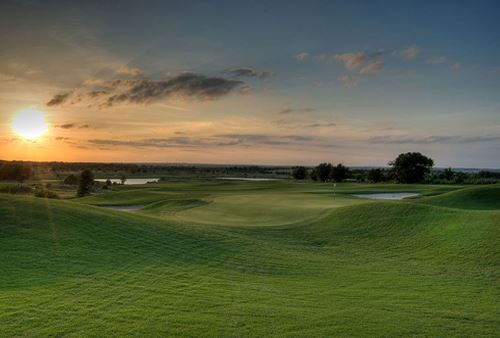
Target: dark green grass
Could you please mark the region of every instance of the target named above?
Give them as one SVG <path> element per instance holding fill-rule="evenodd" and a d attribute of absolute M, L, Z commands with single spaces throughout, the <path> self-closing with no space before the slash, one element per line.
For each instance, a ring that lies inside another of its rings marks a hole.
<path fill-rule="evenodd" d="M 483 187 L 477 187 L 467 188 L 445 194 L 439 196 L 422 199 L 419 201 L 422 203 L 440 206 L 463 209 L 488 210 L 500 210 L 500 185 L 499 184 Z"/>
<path fill-rule="evenodd" d="M 500 212 L 496 210 L 470 210 L 421 204 L 418 199 L 401 202 L 370 202 L 344 197 L 345 206 L 333 207 L 324 216 L 293 225 L 241 227 L 196 225 L 165 216 L 158 211 L 180 213 L 211 206 L 200 202 L 206 198 L 188 197 L 203 195 L 211 198 L 241 196 L 237 186 L 251 194 L 265 194 L 267 190 L 285 195 L 304 193 L 304 203 L 313 203 L 317 199 L 307 200 L 310 191 L 328 189 L 321 185 L 251 184 L 196 184 L 182 183 L 153 188 L 180 197 L 153 201 L 142 213 L 128 213 L 95 207 L 73 201 L 48 200 L 0 194 L 0 336 L 292 336 L 363 336 L 370 337 L 431 336 L 496 337 L 500 329 L 498 300 L 500 296 Z M 112 194 L 89 197 L 86 201 L 129 202 L 134 194 L 112 198 Z M 252 208 L 247 199 L 241 198 L 241 208 Z M 279 208 L 280 218 L 284 218 L 288 210 Z M 143 199 L 144 190 L 137 190 L 136 195 Z M 494 199 L 499 190 L 493 190 Z"/>

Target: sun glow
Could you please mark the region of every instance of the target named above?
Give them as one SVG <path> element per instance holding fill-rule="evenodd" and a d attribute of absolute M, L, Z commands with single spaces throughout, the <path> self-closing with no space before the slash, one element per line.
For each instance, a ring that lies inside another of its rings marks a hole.
<path fill-rule="evenodd" d="M 46 122 L 44 113 L 36 110 L 28 109 L 17 113 L 11 125 L 13 131 L 27 140 L 34 141 L 48 131 L 48 126 Z"/>

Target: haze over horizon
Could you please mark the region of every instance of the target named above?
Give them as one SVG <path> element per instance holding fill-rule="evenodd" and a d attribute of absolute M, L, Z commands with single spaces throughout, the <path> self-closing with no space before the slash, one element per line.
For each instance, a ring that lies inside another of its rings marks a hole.
<path fill-rule="evenodd" d="M 219 1 L 216 5 L 203 1 L 123 2 L 116 4 L 90 1 L 82 3 L 56 1 L 8 1 L 0 3 L 0 160 L 14 160 L 97 162 L 144 162 L 302 165 L 314 165 L 320 162 L 340 162 L 352 166 L 384 166 L 402 152 L 419 151 L 434 159 L 437 167 L 500 168 L 500 25 L 497 17 L 500 3 L 493 1 L 469 2 L 387 1 L 383 3 L 330 1 L 294 2 Z"/>

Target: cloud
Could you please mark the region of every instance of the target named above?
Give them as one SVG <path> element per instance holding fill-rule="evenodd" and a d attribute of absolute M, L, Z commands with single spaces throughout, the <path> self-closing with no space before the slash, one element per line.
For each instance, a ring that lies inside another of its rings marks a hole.
<path fill-rule="evenodd" d="M 274 75 L 273 72 L 269 71 L 259 71 L 253 68 L 247 67 L 238 67 L 234 68 L 226 69 L 224 72 L 231 75 L 235 76 L 244 77 L 251 77 L 268 78 L 272 77 Z"/>
<path fill-rule="evenodd" d="M 356 53 L 349 53 L 339 54 L 335 55 L 335 59 L 343 63 L 345 68 L 350 70 L 355 69 L 361 65 L 363 63 L 368 60 L 368 57 L 366 53 L 362 52 L 358 52 Z"/>
<path fill-rule="evenodd" d="M 60 105 L 66 102 L 72 94 L 72 90 L 68 92 L 59 94 L 57 94 L 49 101 L 48 101 L 46 105 L 49 106 L 55 106 Z"/>
<path fill-rule="evenodd" d="M 0 74 L 0 81 L 11 82 L 21 80 L 15 76 L 9 74 L 1 73 Z"/>
<path fill-rule="evenodd" d="M 275 120 L 270 122 L 280 127 L 284 127 L 290 129 L 312 128 L 324 128 L 336 126 L 336 123 L 332 122 L 324 122 L 308 123 L 295 121 L 287 119 L 278 119 L 280 120 Z"/>
<path fill-rule="evenodd" d="M 315 140 L 315 138 L 310 136 L 296 135 L 284 135 L 284 136 L 264 134 L 220 134 L 214 136 L 218 137 L 232 139 L 233 142 L 238 142 L 238 144 L 251 144 L 251 143 L 267 145 L 284 145 L 288 144 L 292 142 L 305 142 Z"/>
<path fill-rule="evenodd" d="M 361 69 L 359 73 L 362 75 L 366 75 L 380 72 L 383 68 L 384 67 L 384 63 L 380 61 L 375 61 L 366 65 L 362 68 Z"/>
<path fill-rule="evenodd" d="M 167 147 L 178 146 L 169 139 L 152 139 L 130 140 L 124 140 L 102 139 L 92 139 L 87 141 L 88 143 L 99 146 L 118 146 L 118 147 L 122 146 L 138 148 L 150 148 L 148 147 L 157 148 L 165 148 Z"/>
<path fill-rule="evenodd" d="M 168 97 L 178 94 L 187 97 L 192 97 L 202 99 L 214 99 L 225 95 L 229 93 L 234 89 L 243 83 L 240 81 L 216 77 L 211 77 L 190 73 L 185 73 L 165 81 L 157 81 L 145 79 L 126 83 L 128 88 L 124 91 L 111 96 L 107 100 L 107 105 L 111 106 L 117 103 L 125 102 L 134 103 L 148 103 L 157 99 Z"/>
<path fill-rule="evenodd" d="M 74 128 L 82 129 L 86 129 L 90 127 L 88 124 L 79 124 L 81 125 L 74 123 L 67 123 L 58 125 L 54 126 L 57 128 L 66 129 L 76 129 Z"/>
<path fill-rule="evenodd" d="M 282 114 L 299 113 L 304 113 L 313 112 L 317 110 L 316 108 L 310 107 L 307 107 L 303 108 L 286 108 L 279 111 L 278 110 L 278 114 Z"/>
<path fill-rule="evenodd" d="M 237 141 L 241 144 L 242 143 L 254 143 L 270 145 L 279 145 L 288 143 L 280 138 L 282 137 L 277 137 L 269 135 L 263 134 L 224 134 L 216 136 L 220 137 L 234 139 L 233 141 Z"/>
<path fill-rule="evenodd" d="M 330 122 L 326 123 L 314 123 L 306 125 L 304 125 L 304 128 L 314 128 L 329 127 L 336 126 L 336 123 Z"/>
<path fill-rule="evenodd" d="M 419 53 L 421 49 L 415 45 L 411 45 L 406 48 L 400 51 L 399 54 L 401 55 L 403 59 L 408 60 L 415 59 Z"/>
<path fill-rule="evenodd" d="M 287 135 L 283 136 L 262 134 L 231 134 L 224 134 L 214 135 L 207 137 L 190 137 L 182 136 L 167 138 L 153 138 L 133 140 L 97 139 L 88 140 L 87 143 L 93 146 L 102 147 L 122 147 L 145 148 L 160 148 L 183 147 L 208 147 L 231 146 L 247 146 L 259 144 L 262 145 L 285 145 L 290 143 L 307 142 L 316 139 L 310 136 L 294 135 Z"/>
<path fill-rule="evenodd" d="M 438 136 L 416 137 L 410 137 L 378 136 L 367 139 L 370 143 L 389 144 L 423 144 L 446 143 L 457 143 L 464 144 L 468 143 L 489 142 L 495 142 L 500 141 L 500 135 L 491 135 L 487 136 L 472 136 L 468 137 L 464 136 Z"/>
<path fill-rule="evenodd" d="M 344 75 L 338 78 L 343 84 L 346 88 L 352 88 L 356 86 L 358 82 L 359 78 L 360 77 L 348 75 Z"/>
<path fill-rule="evenodd" d="M 8 68 L 12 71 L 19 75 L 31 75 L 38 74 L 41 72 L 40 71 L 26 64 L 20 63 L 15 63 L 15 62 L 7 65 Z"/>
<path fill-rule="evenodd" d="M 278 126 L 288 126 L 292 124 L 292 122 L 286 119 L 281 119 L 277 120 L 271 121 L 271 123 L 276 124 Z"/>
<path fill-rule="evenodd" d="M 445 56 L 437 56 L 439 57 L 434 57 L 428 60 L 427 63 L 432 64 L 442 64 L 447 62 L 447 57 Z"/>
<path fill-rule="evenodd" d="M 381 56 L 385 53 L 385 49 L 383 48 L 379 48 L 379 49 L 369 55 L 369 58 L 374 59 L 376 59 Z"/>
<path fill-rule="evenodd" d="M 225 142 L 219 138 L 209 137 L 201 137 L 175 136 L 177 137 L 163 138 L 152 138 L 133 140 L 100 139 L 91 139 L 86 142 L 94 146 L 104 146 L 142 148 L 160 148 L 183 147 L 194 147 L 221 146 Z M 224 144 L 225 145 L 231 145 L 229 144 Z"/>
<path fill-rule="evenodd" d="M 96 91 L 91 91 L 86 94 L 91 98 L 94 98 L 105 95 L 109 94 L 109 92 L 102 90 L 94 90 Z"/>
<path fill-rule="evenodd" d="M 134 77 L 139 77 L 143 75 L 140 69 L 133 67 L 127 66 L 129 65 L 125 65 L 116 70 L 116 74 L 124 75 L 128 75 Z"/>
<path fill-rule="evenodd" d="M 249 94 L 252 88 L 252 87 L 248 85 L 244 85 L 242 86 L 241 86 L 238 92 L 240 93 L 238 94 L 245 95 Z"/>
<path fill-rule="evenodd" d="M 361 78 L 361 76 L 365 76 L 371 74 L 379 73 L 383 69 L 384 63 L 378 59 L 384 54 L 385 50 L 381 48 L 374 52 L 368 55 L 367 53 L 363 52 L 339 54 L 335 55 L 335 59 L 343 63 L 345 68 L 349 70 L 355 70 L 362 66 L 358 73 L 360 75 L 344 75 L 339 77 L 338 80 L 341 81 L 346 88 L 352 88 L 356 86 Z"/>
<path fill-rule="evenodd" d="M 40 71 L 26 64 L 13 62 L 14 63 L 9 63 L 5 65 L 4 70 L 0 74 L 0 82 L 20 82 L 25 80 L 33 76 L 41 73 Z"/>
<path fill-rule="evenodd" d="M 461 63 L 455 62 L 457 63 L 453 63 L 450 67 L 451 69 L 456 70 L 460 69 L 462 67 Z"/>
<path fill-rule="evenodd" d="M 301 52 L 297 54 L 293 57 L 298 61 L 305 61 L 310 55 L 309 53 L 305 52 Z"/>
<path fill-rule="evenodd" d="M 228 94 L 238 88 L 242 88 L 243 82 L 238 80 L 219 77 L 213 77 L 192 73 L 183 73 L 179 75 L 165 80 L 153 80 L 144 78 L 140 79 L 132 79 L 124 80 L 120 79 L 108 81 L 101 83 L 98 90 L 94 89 L 77 95 L 77 99 L 69 104 L 76 104 L 83 96 L 89 105 L 108 106 L 112 106 L 120 103 L 147 104 L 160 99 L 176 96 L 181 96 L 186 98 L 203 99 L 216 99 Z M 47 104 L 49 106 L 56 106 L 66 103 L 73 94 L 71 90 L 70 92 L 55 95 Z"/>
<path fill-rule="evenodd" d="M 56 126 L 57 127 L 63 129 L 71 129 L 75 127 L 75 124 L 71 123 L 66 123 L 68 124 L 64 124 Z"/>

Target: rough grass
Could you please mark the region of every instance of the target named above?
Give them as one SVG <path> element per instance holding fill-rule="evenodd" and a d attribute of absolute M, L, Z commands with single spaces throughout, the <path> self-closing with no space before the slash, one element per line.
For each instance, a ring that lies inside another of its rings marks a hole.
<path fill-rule="evenodd" d="M 334 202 L 327 193 L 331 187 L 319 185 L 233 183 L 229 184 L 186 182 L 138 190 L 127 188 L 125 193 L 109 193 L 73 201 L 47 200 L 0 194 L 0 336 L 292 336 L 390 336 L 497 336 L 500 328 L 498 300 L 500 296 L 500 212 L 496 210 L 469 210 L 470 200 L 465 189 L 442 195 L 443 200 L 455 193 L 455 208 L 427 205 L 427 198 L 396 202 L 368 202 L 347 196 L 368 187 L 349 185 L 338 189 L 346 193 Z M 82 204 L 96 201 L 103 204 L 149 204 L 143 212 L 127 213 Z M 258 210 L 264 215 L 273 209 L 276 215 L 252 226 L 251 219 L 263 219 Z M 229 224 L 224 215 L 231 213 L 240 217 L 241 225 Z M 310 212 L 321 216 L 301 219 L 296 215 Z M 498 189 L 485 188 L 493 199 L 498 197 Z M 197 209 L 196 222 L 189 222 L 183 214 L 192 215 Z M 435 188 L 416 187 L 420 192 L 433 192 Z M 208 224 L 220 217 L 220 226 Z M 156 200 L 150 194 L 163 196 Z M 301 211 L 290 215 L 292 209 Z"/>

